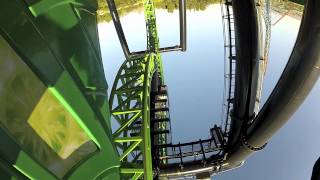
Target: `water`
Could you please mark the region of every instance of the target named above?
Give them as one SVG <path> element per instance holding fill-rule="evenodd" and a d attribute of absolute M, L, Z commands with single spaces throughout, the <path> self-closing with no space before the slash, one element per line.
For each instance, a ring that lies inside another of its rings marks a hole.
<path fill-rule="evenodd" d="M 202 10 L 187 10 L 187 52 L 173 52 L 162 54 L 164 66 L 165 81 L 169 88 L 171 119 L 174 143 L 207 138 L 209 134 L 209 129 L 214 123 L 220 124 L 223 87 L 223 68 L 224 62 L 221 14 L 219 4 L 213 4 Z M 287 124 L 273 138 L 266 148 L 261 152 L 255 154 L 247 160 L 244 166 L 236 170 L 214 177 L 219 180 L 230 180 L 234 179 L 253 180 L 288 179 L 293 180 L 310 179 L 313 164 L 320 155 L 320 142 L 318 141 L 320 122 L 316 113 L 319 106 L 320 83 L 317 83 L 307 99 Z M 276 24 L 272 26 L 272 34 L 270 54 L 270 58 L 265 79 L 262 100 L 263 104 L 267 99 L 283 70 L 293 47 L 300 23 L 299 19 L 286 16 Z M 99 32 L 106 77 L 109 85 L 109 91 L 118 70 L 124 58 L 113 24 L 108 22 L 99 24 Z M 131 51 L 146 50 L 146 37 L 143 11 L 138 9 L 125 14 L 121 19 L 128 42 Z M 168 12 L 167 10 L 157 9 L 157 22 L 161 47 L 175 45 L 179 43 L 178 11 Z"/>

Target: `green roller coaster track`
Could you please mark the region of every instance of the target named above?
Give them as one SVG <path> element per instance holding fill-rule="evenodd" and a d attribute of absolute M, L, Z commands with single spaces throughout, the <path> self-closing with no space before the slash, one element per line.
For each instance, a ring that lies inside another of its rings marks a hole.
<path fill-rule="evenodd" d="M 153 175 L 151 151 L 151 144 L 150 129 L 151 125 L 150 118 L 150 101 L 151 81 L 154 73 L 158 70 L 161 80 L 163 81 L 162 61 L 159 52 L 158 54 L 159 45 L 159 41 L 157 33 L 155 10 L 152 0 L 145 0 L 143 5 L 145 14 L 147 34 L 147 53 L 144 55 L 132 56 L 125 60 L 118 72 L 115 79 L 110 96 L 110 106 L 112 116 L 119 125 L 119 126 L 113 133 L 113 137 L 117 147 L 120 149 L 121 173 L 123 177 L 129 177 L 133 179 L 137 179 L 144 175 L 144 179 L 152 179 Z M 142 122 L 141 126 L 135 127 L 133 126 L 138 122 Z"/>

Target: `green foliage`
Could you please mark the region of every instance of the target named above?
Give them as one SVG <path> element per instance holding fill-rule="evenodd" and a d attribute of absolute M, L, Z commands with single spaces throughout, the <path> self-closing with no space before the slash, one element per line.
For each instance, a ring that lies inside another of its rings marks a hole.
<path fill-rule="evenodd" d="M 214 4 L 220 3 L 220 0 L 187 0 L 186 3 L 187 3 L 186 5 L 188 10 L 205 10 L 209 5 Z M 167 12 L 172 12 L 177 9 L 178 9 L 179 5 L 179 0 L 156 0 L 154 1 L 156 8 L 161 9 L 166 9 L 169 11 Z"/>
<path fill-rule="evenodd" d="M 303 11 L 303 6 L 298 4 L 302 4 L 305 0 L 271 0 L 271 5 L 274 10 L 283 12 L 284 11 L 290 11 L 290 15 L 296 15 L 301 16 Z M 131 12 L 137 11 L 142 12 L 143 10 L 143 0 L 115 0 L 119 15 L 123 16 Z M 201 10 L 205 10 L 209 5 L 214 4 L 220 3 L 220 0 L 188 0 L 186 5 L 188 10 L 194 10 L 198 11 Z M 99 8 L 97 12 L 98 16 L 98 23 L 105 22 L 109 22 L 112 20 L 107 5 L 106 0 L 98 0 Z M 155 7 L 158 9 L 166 9 L 170 13 L 177 9 L 179 5 L 179 0 L 154 0 Z"/>
<path fill-rule="evenodd" d="M 136 11 L 143 11 L 143 1 L 141 0 L 115 0 L 116 5 L 118 10 L 119 16 L 123 16 L 131 12 Z M 220 0 L 186 0 L 187 4 L 186 5 L 188 10 L 205 10 L 209 5 L 214 4 L 220 3 Z M 179 8 L 179 1 L 177 0 L 154 0 L 155 7 L 158 9 L 165 9 L 170 13 Z M 99 8 L 97 12 L 98 14 L 98 21 L 99 23 L 104 22 L 108 22 L 112 20 L 110 15 L 106 1 L 107 0 L 98 0 L 98 2 Z"/>

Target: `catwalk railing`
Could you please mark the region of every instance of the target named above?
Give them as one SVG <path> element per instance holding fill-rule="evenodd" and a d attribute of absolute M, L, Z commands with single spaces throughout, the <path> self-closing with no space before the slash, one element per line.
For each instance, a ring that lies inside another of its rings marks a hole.
<path fill-rule="evenodd" d="M 224 140 L 222 132 L 220 127 L 214 126 L 211 130 L 211 137 L 208 139 L 195 141 L 186 143 L 170 144 L 155 145 L 155 149 L 159 150 L 164 149 L 166 150 L 166 154 L 162 155 L 160 150 L 156 152 L 159 154 L 155 154 L 159 163 L 157 163 L 157 168 L 161 169 L 166 168 L 172 166 L 180 166 L 180 168 L 183 168 L 184 164 L 192 163 L 196 162 L 196 163 L 205 165 L 208 161 L 212 159 L 212 157 L 217 157 L 217 160 L 222 159 L 224 155 L 223 150 L 226 144 Z"/>
<path fill-rule="evenodd" d="M 224 69 L 224 86 L 223 103 L 222 108 L 221 127 L 223 127 L 223 132 L 226 142 L 227 140 L 230 129 L 231 120 L 230 113 L 233 106 L 234 93 L 235 87 L 235 80 L 236 56 L 235 37 L 234 20 L 231 0 L 222 0 L 221 3 L 222 22 L 223 26 L 224 49 L 225 68 Z"/>

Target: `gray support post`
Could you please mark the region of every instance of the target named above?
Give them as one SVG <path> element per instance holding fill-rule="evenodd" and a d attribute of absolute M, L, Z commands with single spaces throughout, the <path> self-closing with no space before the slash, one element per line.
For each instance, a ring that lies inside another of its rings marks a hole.
<path fill-rule="evenodd" d="M 117 34 L 122 48 L 124 54 L 125 56 L 127 60 L 130 55 L 130 51 L 124 34 L 123 30 L 118 13 L 116 7 L 114 0 L 107 0 L 107 3 L 109 8 L 110 14 L 112 18 Z"/>
<path fill-rule="evenodd" d="M 186 0 L 179 0 L 179 10 L 180 26 L 180 45 L 181 51 L 186 51 Z"/>

